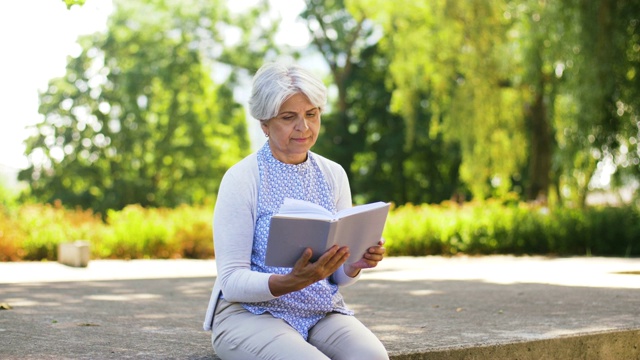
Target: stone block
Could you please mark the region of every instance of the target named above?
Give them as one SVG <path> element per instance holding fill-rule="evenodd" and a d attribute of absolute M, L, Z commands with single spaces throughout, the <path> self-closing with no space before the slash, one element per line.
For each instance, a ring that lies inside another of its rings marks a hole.
<path fill-rule="evenodd" d="M 90 247 L 88 242 L 84 241 L 76 241 L 72 243 L 65 243 L 59 244 L 58 249 L 58 262 L 68 266 L 77 267 L 87 267 L 88 265 L 90 253 Z"/>

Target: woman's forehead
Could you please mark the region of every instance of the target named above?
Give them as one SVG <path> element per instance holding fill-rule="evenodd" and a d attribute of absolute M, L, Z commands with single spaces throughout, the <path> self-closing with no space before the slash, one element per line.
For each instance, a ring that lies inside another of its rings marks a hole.
<path fill-rule="evenodd" d="M 306 95 L 300 93 L 296 93 L 290 97 L 281 105 L 279 113 L 292 112 L 303 112 L 312 110 L 317 109 L 317 106 L 313 105 Z"/>

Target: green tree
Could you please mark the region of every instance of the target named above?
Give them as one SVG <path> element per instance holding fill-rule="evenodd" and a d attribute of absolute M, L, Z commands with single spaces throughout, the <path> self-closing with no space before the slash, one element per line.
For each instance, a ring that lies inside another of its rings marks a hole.
<path fill-rule="evenodd" d="M 640 14 L 640 1 L 610 0 L 589 1 L 575 0 L 566 2 L 564 14 L 572 16 L 564 22 L 570 24 L 571 48 L 567 48 L 561 63 L 567 78 L 561 89 L 562 105 L 569 109 L 555 119 L 558 130 L 556 135 L 562 148 L 561 175 L 557 184 L 563 196 L 577 205 L 583 206 L 594 175 L 606 165 L 614 170 L 614 186 L 640 180 L 640 154 L 638 149 L 640 121 Z"/>
<path fill-rule="evenodd" d="M 519 93 L 509 86 L 509 73 L 513 70 L 508 60 L 510 51 L 506 37 L 507 22 L 503 18 L 499 2 L 472 1 L 468 2 L 429 2 L 394 4 L 379 3 L 367 6 L 380 12 L 374 15 L 383 25 L 387 34 L 383 44 L 392 58 L 389 67 L 393 91 L 392 110 L 402 115 L 409 129 L 408 136 L 413 137 L 421 133 L 441 136 L 451 146 L 458 144 L 461 152 L 460 179 L 476 198 L 503 195 L 512 189 L 512 180 L 525 160 L 526 154 Z M 419 115 L 411 104 L 423 103 L 436 121 L 431 121 L 428 128 L 418 127 Z"/>
<path fill-rule="evenodd" d="M 518 35 L 511 40 L 520 50 L 515 58 L 521 72 L 514 74 L 521 77 L 526 121 L 530 142 L 529 168 L 524 171 L 529 179 L 527 199 L 546 198 L 551 188 L 555 188 L 557 200 L 561 203 L 566 200 L 583 207 L 594 176 L 605 165 L 618 168 L 619 185 L 629 181 L 629 177 L 637 177 L 638 162 L 637 143 L 637 99 L 638 83 L 635 73 L 638 66 L 638 1 L 588 1 L 548 2 L 533 0 L 508 2 L 506 14 L 514 21 L 509 31 Z"/>
<path fill-rule="evenodd" d="M 638 100 L 638 1 L 604 0 L 594 2 L 579 0 L 557 3 L 535 0 L 506 1 L 430 2 L 352 0 L 349 5 L 359 9 L 385 29 L 381 44 L 389 55 L 389 88 L 393 90 L 392 110 L 402 116 L 407 127 L 407 146 L 412 146 L 411 138 L 421 133 L 443 134 L 445 140 L 460 144 L 462 155 L 460 177 L 475 197 L 501 196 L 514 189 L 529 199 L 546 199 L 551 187 L 556 188 L 559 199 L 566 198 L 582 205 L 595 170 L 607 162 L 613 163 L 625 176 L 637 179 Z M 431 121 L 429 129 L 418 126 L 421 116 L 411 104 L 425 103 L 429 114 L 442 121 Z M 517 188 L 523 184 L 527 190 Z"/>
<path fill-rule="evenodd" d="M 66 76 L 49 81 L 48 89 L 40 95 L 40 112 L 45 119 L 36 126 L 37 133 L 26 141 L 30 166 L 20 173 L 20 179 L 29 182 L 31 194 L 41 201 L 61 200 L 65 205 L 91 208 L 99 212 L 109 209 L 119 209 L 132 202 L 146 206 L 175 206 L 182 203 L 199 203 L 212 197 L 225 170 L 249 151 L 243 108 L 232 99 L 232 93 L 227 87 L 214 84 L 212 77 L 215 66 L 207 57 L 219 45 L 215 28 L 221 16 L 221 5 L 211 1 L 172 1 L 150 0 L 142 2 L 116 1 L 114 14 L 109 19 L 107 32 L 79 38 L 82 52 L 68 62 Z"/>
<path fill-rule="evenodd" d="M 456 145 L 444 140 L 441 133 L 431 135 L 426 132 L 420 131 L 408 137 L 406 125 L 402 117 L 389 111 L 392 93 L 385 85 L 387 80 L 388 60 L 387 54 L 381 51 L 379 46 L 373 46 L 362 52 L 361 61 L 356 64 L 347 84 L 348 92 L 349 114 L 359 125 L 364 136 L 363 147 L 354 155 L 354 161 L 350 164 L 353 178 L 352 183 L 357 202 L 365 203 L 382 199 L 392 201 L 399 205 L 407 203 L 436 203 L 451 198 L 453 194 L 461 190 L 459 182 L 460 149 Z M 429 129 L 431 121 L 440 121 L 433 117 L 423 102 L 410 104 L 416 115 L 416 127 L 420 129 Z M 412 139 L 408 147 L 407 138 Z"/>

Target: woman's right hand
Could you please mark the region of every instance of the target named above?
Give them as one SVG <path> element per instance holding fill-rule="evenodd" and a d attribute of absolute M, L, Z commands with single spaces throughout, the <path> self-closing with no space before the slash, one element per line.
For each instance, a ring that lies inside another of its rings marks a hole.
<path fill-rule="evenodd" d="M 315 262 L 310 262 L 312 255 L 312 250 L 309 248 L 306 249 L 289 274 L 283 275 L 273 274 L 269 279 L 269 287 L 273 296 L 281 296 L 291 292 L 300 290 L 316 282 L 328 277 L 341 267 L 350 255 L 348 247 L 339 247 L 335 245 L 328 250 Z"/>

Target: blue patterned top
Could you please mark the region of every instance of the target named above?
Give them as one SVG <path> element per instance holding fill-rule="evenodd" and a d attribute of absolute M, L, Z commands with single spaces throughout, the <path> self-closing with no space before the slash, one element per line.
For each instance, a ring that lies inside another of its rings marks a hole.
<path fill-rule="evenodd" d="M 265 273 L 288 274 L 292 268 L 270 267 L 265 265 L 265 259 L 270 220 L 273 215 L 277 213 L 285 198 L 291 198 L 313 202 L 335 213 L 336 205 L 333 200 L 333 195 L 325 178 L 314 157 L 310 151 L 306 161 L 300 164 L 285 164 L 274 158 L 267 142 L 257 153 L 257 158 L 260 177 L 257 216 L 251 259 L 251 270 Z M 297 330 L 307 340 L 309 329 L 327 314 L 334 311 L 353 316 L 352 311 L 347 308 L 336 284 L 330 282 L 327 278 L 298 291 L 290 293 L 269 301 L 254 303 L 243 303 L 244 308 L 255 314 L 269 313 L 284 320 Z"/>

